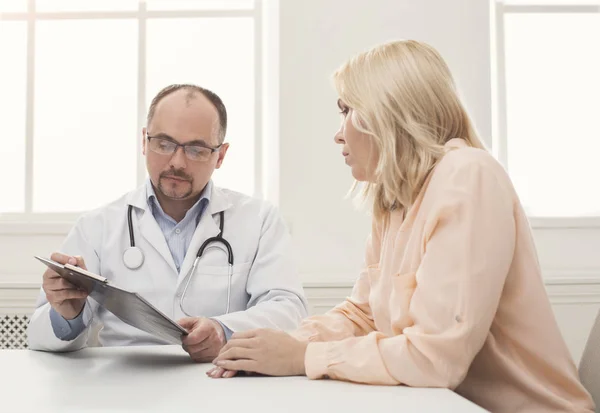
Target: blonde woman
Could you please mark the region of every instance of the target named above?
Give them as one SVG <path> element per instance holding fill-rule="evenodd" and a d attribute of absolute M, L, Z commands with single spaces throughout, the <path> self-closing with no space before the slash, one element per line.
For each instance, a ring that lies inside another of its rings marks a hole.
<path fill-rule="evenodd" d="M 456 93 L 451 73 L 439 54 L 428 45 L 414 41 L 399 41 L 381 45 L 348 61 L 334 75 L 343 122 L 335 138 L 355 179 L 366 183 L 366 194 L 373 204 L 373 225 L 366 252 L 366 265 L 347 300 L 324 315 L 308 318 L 293 334 L 270 330 L 256 330 L 235 334 L 214 362 L 217 366 L 208 373 L 211 377 L 231 377 L 238 370 L 273 375 L 306 375 L 313 379 L 328 378 L 362 383 L 450 388 L 492 412 L 591 412 L 594 406 L 590 396 L 579 381 L 577 371 L 557 326 L 545 291 L 528 222 L 507 173 L 483 147 Z"/>

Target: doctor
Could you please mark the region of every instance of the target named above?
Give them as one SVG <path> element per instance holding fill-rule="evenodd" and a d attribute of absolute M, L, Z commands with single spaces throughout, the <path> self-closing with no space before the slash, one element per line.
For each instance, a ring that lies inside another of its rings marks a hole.
<path fill-rule="evenodd" d="M 213 186 L 211 179 L 214 170 L 221 167 L 229 146 L 224 140 L 227 124 L 226 108 L 220 98 L 209 90 L 193 85 L 171 85 L 160 91 L 151 103 L 147 118 L 147 127 L 142 130 L 143 147 L 149 178 L 144 185 L 109 204 L 82 216 L 68 235 L 59 253 L 52 254 L 51 258 L 57 262 L 75 264 L 107 278 L 118 286 L 139 293 L 161 311 L 175 319 L 191 333 L 183 339 L 183 347 L 195 361 L 212 361 L 233 332 L 265 327 L 287 330 L 296 328 L 307 312 L 301 284 L 293 265 L 290 249 L 290 238 L 282 220 L 274 208 L 263 201 Z M 44 273 L 41 294 L 28 328 L 28 345 L 33 350 L 58 351 L 77 350 L 87 345 L 90 327 L 97 324 L 103 325 L 97 338 L 102 346 L 167 344 L 162 340 L 124 323 L 50 269 Z"/>

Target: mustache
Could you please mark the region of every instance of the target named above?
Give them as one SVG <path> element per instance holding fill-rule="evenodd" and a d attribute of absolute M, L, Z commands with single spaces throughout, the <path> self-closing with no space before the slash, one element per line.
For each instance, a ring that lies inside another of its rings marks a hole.
<path fill-rule="evenodd" d="M 160 178 L 165 178 L 174 177 L 187 180 L 190 181 L 192 180 L 192 177 L 191 177 L 181 170 L 172 170 L 174 171 L 164 172 L 160 174 Z"/>

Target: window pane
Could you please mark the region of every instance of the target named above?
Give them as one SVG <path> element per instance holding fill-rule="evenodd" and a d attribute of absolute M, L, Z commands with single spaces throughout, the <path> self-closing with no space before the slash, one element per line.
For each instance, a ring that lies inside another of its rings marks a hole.
<path fill-rule="evenodd" d="M 235 10 L 254 9 L 254 0 L 147 0 L 147 6 L 148 10 Z"/>
<path fill-rule="evenodd" d="M 27 0 L 0 0 L 0 12 L 27 12 Z"/>
<path fill-rule="evenodd" d="M 204 18 L 202 19 L 151 19 L 148 23 L 147 78 L 147 105 L 161 88 L 171 83 L 193 83 L 214 91 L 221 97 L 228 110 L 228 129 L 226 139 L 231 145 L 221 169 L 215 172 L 215 184 L 250 194 L 254 192 L 254 114 L 254 59 L 253 18 Z"/>
<path fill-rule="evenodd" d="M 600 54 L 598 46 L 600 35 L 600 14 L 508 14 L 505 19 L 506 41 L 508 168 L 523 202 L 531 216 L 577 216 L 600 215 L 600 191 L 596 190 L 600 167 L 597 156 L 600 151 L 600 128 L 597 121 L 600 110 Z"/>
<path fill-rule="evenodd" d="M 26 118 L 27 30 L 25 22 L 0 22 L 0 54 L 2 61 L 10 64 L 0 64 L 0 142 L 2 157 L 0 164 L 0 187 L 2 191 L 0 198 L 0 214 L 6 212 L 24 212 L 25 196 L 25 148 Z"/>
<path fill-rule="evenodd" d="M 68 212 L 85 210 L 99 206 L 114 199 L 133 188 L 136 183 L 136 144 L 139 134 L 137 130 L 137 23 L 133 20 L 60 20 L 38 22 L 36 29 L 36 76 L 33 212 Z"/>
<path fill-rule="evenodd" d="M 36 0 L 36 10 L 44 12 L 80 11 L 128 11 L 137 10 L 139 0 Z"/>

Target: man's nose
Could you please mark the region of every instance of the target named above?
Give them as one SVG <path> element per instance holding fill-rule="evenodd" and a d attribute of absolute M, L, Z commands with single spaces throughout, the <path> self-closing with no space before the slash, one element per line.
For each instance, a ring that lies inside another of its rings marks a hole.
<path fill-rule="evenodd" d="M 185 154 L 184 149 L 183 147 L 177 147 L 175 151 L 171 157 L 170 164 L 174 169 L 182 169 L 186 167 L 187 165 L 187 158 Z"/>

